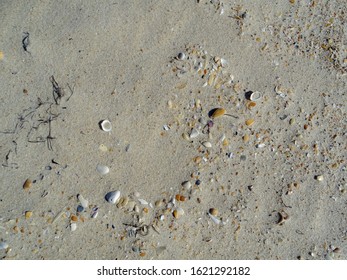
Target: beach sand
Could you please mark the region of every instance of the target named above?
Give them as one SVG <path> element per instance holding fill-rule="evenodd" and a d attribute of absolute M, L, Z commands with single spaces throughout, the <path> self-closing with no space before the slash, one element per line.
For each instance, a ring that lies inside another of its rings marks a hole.
<path fill-rule="evenodd" d="M 0 178 L 0 257 L 4 259 L 223 259 L 346 259 L 347 250 L 346 189 L 346 82 L 347 62 L 346 1 L 183 1 L 103 1 L 2 1 L 0 56 L 1 105 L 0 148 L 1 169 Z M 115 204 L 106 202 L 105 194 L 119 189 L 121 197 Z M 211 110 L 222 107 L 229 114 L 211 118 Z M 113 127 L 109 133 L 100 128 L 101 120 L 109 120 Z M 109 167 L 109 173 L 102 175 L 96 171 L 97 164 Z M 79 213 L 81 195 L 89 202 Z M 252 92 L 260 98 L 249 100 Z"/>

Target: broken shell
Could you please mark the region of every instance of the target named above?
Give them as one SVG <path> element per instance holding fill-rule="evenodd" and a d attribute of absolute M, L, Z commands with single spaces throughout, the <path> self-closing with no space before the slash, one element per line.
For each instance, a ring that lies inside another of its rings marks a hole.
<path fill-rule="evenodd" d="M 96 218 L 98 215 L 98 209 L 100 209 L 96 206 L 95 205 L 92 209 L 90 216 L 92 218 Z"/>
<path fill-rule="evenodd" d="M 186 188 L 184 189 L 189 190 L 190 189 L 192 185 L 190 181 L 186 181 L 182 183 L 183 188 Z"/>
<path fill-rule="evenodd" d="M 89 204 L 88 200 L 87 200 L 80 194 L 78 194 L 77 197 L 83 208 L 87 208 Z"/>
<path fill-rule="evenodd" d="M 32 187 L 32 181 L 29 179 L 28 179 L 24 182 L 23 187 L 24 188 L 22 189 L 27 190 Z"/>
<path fill-rule="evenodd" d="M 194 138 L 198 136 L 199 135 L 199 131 L 197 129 L 193 128 L 189 136 L 190 138 Z"/>
<path fill-rule="evenodd" d="M 282 211 L 280 212 L 278 212 L 279 218 L 277 224 L 279 225 L 283 225 L 286 220 L 288 220 L 289 216 L 286 212 Z"/>
<path fill-rule="evenodd" d="M 217 108 L 213 110 L 211 114 L 211 118 L 215 118 L 223 116 L 226 112 L 227 111 L 223 108 Z"/>
<path fill-rule="evenodd" d="M 105 174 L 109 173 L 109 167 L 103 165 L 99 165 L 99 163 L 96 168 L 96 169 L 101 175 L 105 175 Z"/>
<path fill-rule="evenodd" d="M 205 140 L 202 144 L 203 146 L 207 148 L 211 148 L 212 146 L 212 144 L 210 142 L 206 141 Z"/>
<path fill-rule="evenodd" d="M 77 224 L 75 223 L 71 223 L 70 225 L 70 229 L 72 232 L 76 230 L 77 228 Z"/>
<path fill-rule="evenodd" d="M 106 201 L 110 203 L 115 204 L 118 200 L 120 196 L 120 191 L 116 190 L 118 191 L 112 191 L 106 194 L 105 197 Z"/>
<path fill-rule="evenodd" d="M 248 127 L 249 126 L 253 125 L 254 121 L 254 119 L 249 119 L 245 121 L 245 123 Z"/>
<path fill-rule="evenodd" d="M 108 120 L 104 120 L 100 122 L 100 127 L 103 131 L 108 132 L 110 132 L 112 130 L 112 126 L 110 121 Z"/>
<path fill-rule="evenodd" d="M 210 207 L 209 212 L 212 216 L 217 216 L 218 214 L 218 210 L 215 208 L 211 208 Z"/>
<path fill-rule="evenodd" d="M 32 216 L 33 212 L 31 211 L 26 211 L 25 214 L 25 219 L 28 219 Z"/>

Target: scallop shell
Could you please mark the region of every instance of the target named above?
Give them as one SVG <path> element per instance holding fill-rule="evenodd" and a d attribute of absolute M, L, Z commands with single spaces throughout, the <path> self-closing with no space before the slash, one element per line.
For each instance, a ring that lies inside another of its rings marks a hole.
<path fill-rule="evenodd" d="M 109 167 L 102 165 L 98 164 L 96 168 L 96 169 L 101 175 L 105 175 L 105 174 L 109 173 Z"/>
<path fill-rule="evenodd" d="M 112 130 L 112 126 L 110 121 L 108 120 L 104 120 L 100 122 L 100 126 L 102 130 L 106 132 L 110 132 Z"/>
<path fill-rule="evenodd" d="M 118 200 L 120 197 L 120 191 L 116 190 L 118 191 L 112 191 L 106 194 L 105 197 L 106 201 L 110 203 L 115 204 Z"/>

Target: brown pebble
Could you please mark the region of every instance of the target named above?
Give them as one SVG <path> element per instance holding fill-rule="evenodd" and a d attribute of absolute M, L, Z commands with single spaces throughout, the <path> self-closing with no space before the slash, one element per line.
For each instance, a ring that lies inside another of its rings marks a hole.
<path fill-rule="evenodd" d="M 32 181 L 29 179 L 28 179 L 24 182 L 23 187 L 24 188 L 22 189 L 27 190 L 32 187 Z"/>
<path fill-rule="evenodd" d="M 247 134 L 246 133 L 243 137 L 243 141 L 246 142 L 248 142 L 250 138 L 251 137 Z"/>

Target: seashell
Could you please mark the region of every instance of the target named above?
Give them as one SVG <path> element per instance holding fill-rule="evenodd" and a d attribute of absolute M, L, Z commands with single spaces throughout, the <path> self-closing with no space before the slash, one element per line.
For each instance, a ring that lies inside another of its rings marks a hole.
<path fill-rule="evenodd" d="M 324 176 L 322 175 L 319 175 L 315 176 L 315 178 L 316 180 L 321 182 L 322 181 L 324 180 Z"/>
<path fill-rule="evenodd" d="M 109 167 L 102 165 L 98 164 L 96 168 L 96 169 L 101 175 L 105 175 L 105 174 L 109 173 Z"/>
<path fill-rule="evenodd" d="M 218 225 L 221 223 L 221 220 L 215 217 L 209 213 L 208 214 L 214 223 Z"/>
<path fill-rule="evenodd" d="M 203 146 L 207 148 L 211 148 L 212 146 L 212 144 L 210 142 L 206 141 L 205 140 L 202 144 Z"/>
<path fill-rule="evenodd" d="M 177 219 L 178 219 L 184 214 L 184 210 L 182 208 L 178 208 L 173 211 L 173 216 Z"/>
<path fill-rule="evenodd" d="M 185 140 L 189 141 L 190 139 L 188 133 L 184 132 L 182 135 L 182 138 Z"/>
<path fill-rule="evenodd" d="M 250 136 L 247 134 L 246 134 L 243 136 L 243 140 L 244 142 L 248 142 L 250 140 Z"/>
<path fill-rule="evenodd" d="M 129 200 L 128 196 L 124 196 L 126 197 L 121 197 L 118 202 L 117 205 L 118 208 L 120 208 L 124 207 L 128 204 Z"/>
<path fill-rule="evenodd" d="M 142 199 L 139 198 L 138 201 L 143 205 L 148 205 L 148 202 L 146 200 Z"/>
<path fill-rule="evenodd" d="M 254 119 L 249 119 L 245 121 L 245 123 L 248 127 L 249 126 L 253 125 L 254 121 Z"/>
<path fill-rule="evenodd" d="M 249 91 L 245 93 L 246 100 L 247 99 L 252 101 L 256 101 L 260 99 L 261 99 L 262 95 L 259 91 Z"/>
<path fill-rule="evenodd" d="M 71 215 L 70 220 L 74 222 L 77 222 L 78 221 L 78 217 L 74 215 Z"/>
<path fill-rule="evenodd" d="M 112 130 L 112 126 L 110 121 L 108 120 L 104 120 L 99 123 L 101 129 L 106 132 L 110 132 Z"/>
<path fill-rule="evenodd" d="M 32 187 L 32 181 L 29 179 L 28 179 L 24 182 L 23 187 L 24 188 L 22 189 L 27 190 Z"/>
<path fill-rule="evenodd" d="M 107 146 L 103 144 L 100 144 L 99 146 L 99 150 L 103 152 L 107 152 L 108 150 Z"/>
<path fill-rule="evenodd" d="M 87 200 L 80 194 L 78 194 L 77 197 L 83 208 L 87 208 L 89 204 L 88 200 Z"/>
<path fill-rule="evenodd" d="M 211 118 L 215 118 L 223 116 L 226 112 L 227 111 L 223 108 L 215 108 L 217 109 L 213 109 L 211 116 Z"/>
<path fill-rule="evenodd" d="M 189 136 L 191 138 L 195 138 L 199 135 L 199 131 L 197 129 L 193 128 Z"/>
<path fill-rule="evenodd" d="M 215 208 L 210 208 L 209 210 L 209 214 L 213 216 L 217 216 L 218 214 L 218 210 Z"/>
<path fill-rule="evenodd" d="M 264 148 L 266 145 L 264 143 L 260 143 L 256 145 L 256 148 Z"/>
<path fill-rule="evenodd" d="M 92 209 L 90 217 L 92 218 L 96 218 L 98 215 L 98 209 L 100 209 L 96 206 L 95 205 Z"/>
<path fill-rule="evenodd" d="M 118 200 L 120 196 L 120 191 L 116 190 L 118 191 L 112 191 L 106 194 L 105 197 L 106 201 L 110 203 L 115 204 Z"/>
<path fill-rule="evenodd" d="M 76 223 L 72 223 L 71 222 L 70 227 L 71 232 L 75 231 L 77 228 L 77 224 Z"/>
<path fill-rule="evenodd" d="M 179 54 L 178 52 L 177 59 L 180 60 L 184 60 L 186 57 L 185 53 L 181 52 Z"/>
<path fill-rule="evenodd" d="M 33 213 L 32 211 L 26 211 L 25 214 L 25 219 L 27 219 L 31 218 L 31 217 Z"/>
<path fill-rule="evenodd" d="M 186 181 L 182 183 L 182 186 L 187 190 L 189 190 L 190 189 L 192 185 L 190 181 Z"/>
<path fill-rule="evenodd" d="M 2 249 L 6 250 L 9 246 L 7 242 L 3 241 L 1 242 L 0 243 L 0 251 Z"/>

